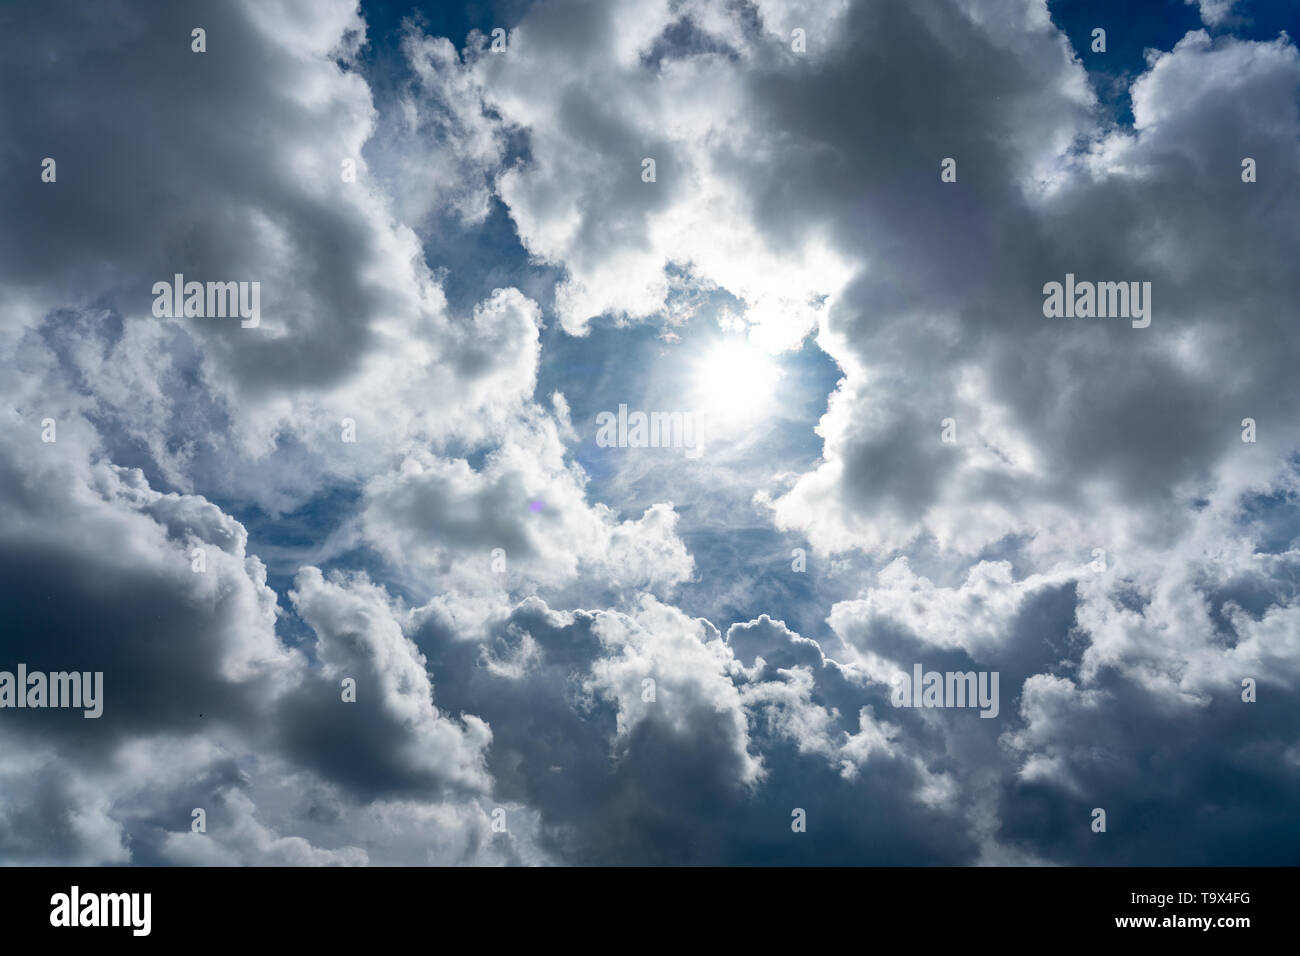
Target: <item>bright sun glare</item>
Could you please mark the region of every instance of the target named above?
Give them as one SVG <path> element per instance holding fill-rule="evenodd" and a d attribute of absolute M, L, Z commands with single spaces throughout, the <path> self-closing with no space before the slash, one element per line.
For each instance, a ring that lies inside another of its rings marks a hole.
<path fill-rule="evenodd" d="M 742 339 L 722 341 L 705 352 L 694 369 L 694 396 L 697 410 L 708 418 L 727 420 L 750 419 L 762 414 L 773 404 L 779 371 L 775 362 L 767 353 Z"/>

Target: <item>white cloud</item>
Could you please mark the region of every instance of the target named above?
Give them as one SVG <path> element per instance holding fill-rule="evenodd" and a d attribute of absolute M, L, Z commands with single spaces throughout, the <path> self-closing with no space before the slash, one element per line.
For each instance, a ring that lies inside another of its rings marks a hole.
<path fill-rule="evenodd" d="M 1228 19 L 1232 12 L 1237 0 L 1183 0 L 1188 5 L 1198 5 L 1200 15 L 1204 23 L 1209 26 L 1220 26 Z"/>

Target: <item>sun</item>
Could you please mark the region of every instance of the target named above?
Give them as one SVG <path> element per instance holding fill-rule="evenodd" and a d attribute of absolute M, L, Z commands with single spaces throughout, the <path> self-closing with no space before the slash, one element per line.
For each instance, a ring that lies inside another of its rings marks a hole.
<path fill-rule="evenodd" d="M 760 417 L 769 411 L 774 403 L 776 386 L 781 372 L 770 355 L 741 337 L 718 342 L 707 349 L 696 363 L 693 372 L 693 397 L 697 412 L 711 420 L 732 422 Z"/>

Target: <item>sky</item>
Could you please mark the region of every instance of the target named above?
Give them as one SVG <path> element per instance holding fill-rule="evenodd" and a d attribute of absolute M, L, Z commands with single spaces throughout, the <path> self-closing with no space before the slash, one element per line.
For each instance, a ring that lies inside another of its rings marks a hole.
<path fill-rule="evenodd" d="M 50 865 L 1271 865 L 1300 863 L 1300 325 L 1300 61 L 1298 0 L 917 0 L 709 0 L 62 2 L 0 7 L 0 601 L 0 863 Z M 40 706 L 13 678 L 23 672 L 102 674 L 101 708 Z M 1109 290 L 1117 316 L 1057 315 L 1051 286 Z M 174 277 L 200 284 L 195 307 L 172 308 Z M 226 311 L 212 284 L 243 283 Z M 992 697 L 965 700 L 961 674 Z M 668 423 L 648 441 L 636 417 Z"/>

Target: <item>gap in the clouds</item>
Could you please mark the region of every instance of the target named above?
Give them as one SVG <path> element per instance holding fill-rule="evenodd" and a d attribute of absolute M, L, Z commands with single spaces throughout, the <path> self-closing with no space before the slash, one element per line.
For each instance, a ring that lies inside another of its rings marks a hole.
<path fill-rule="evenodd" d="M 1024 548 L 1033 541 L 1033 534 L 1008 534 L 997 541 L 989 543 L 976 554 L 971 562 L 962 566 L 959 575 L 948 581 L 939 576 L 931 579 L 943 586 L 959 587 L 965 580 L 971 568 L 982 562 L 1006 562 L 1011 565 L 1012 580 L 1019 581 L 1032 572 L 1036 563 L 1031 559 L 1025 559 Z"/>
<path fill-rule="evenodd" d="M 373 74 L 381 90 L 399 71 L 402 22 L 411 17 L 428 35 L 448 37 L 460 50 L 472 29 L 489 36 L 493 28 L 500 27 L 510 30 L 517 23 L 536 0 L 466 0 L 460 3 L 450 3 L 443 0 L 361 0 L 361 12 L 367 24 L 367 46 L 361 57 L 362 65 L 368 75 Z"/>
<path fill-rule="evenodd" d="M 288 595 L 298 571 L 304 566 L 315 565 L 325 572 L 333 569 L 370 570 L 378 564 L 368 552 L 354 550 L 330 556 L 325 560 L 318 556 L 322 544 L 354 513 L 361 496 L 360 486 L 334 486 L 320 491 L 293 511 L 277 515 L 270 514 L 255 504 L 222 500 L 220 496 L 208 495 L 208 499 L 241 523 L 248 534 L 247 552 L 258 557 L 267 568 L 267 586 L 275 592 L 281 613 L 276 624 L 276 632 L 284 643 L 310 652 L 315 640 L 313 631 L 296 613 Z"/>
<path fill-rule="evenodd" d="M 419 234 L 426 264 L 438 279 L 453 314 L 466 316 L 496 288 L 516 287 L 548 312 L 561 271 L 533 261 L 522 245 L 505 205 L 493 194 L 487 216 L 480 222 L 465 222 L 450 208 L 434 209 L 426 221 L 409 223 Z M 464 7 L 439 3 L 363 2 L 362 13 L 368 23 L 367 43 L 359 58 L 359 67 L 371 90 L 377 111 L 386 115 L 398 110 L 413 75 L 400 49 L 407 17 L 427 36 L 446 37 L 462 54 L 469 31 L 476 29 L 487 35 L 496 25 L 510 29 L 522 15 L 532 0 L 501 0 L 493 3 L 471 3 Z M 526 136 L 505 129 L 506 147 L 501 169 L 529 159 Z M 362 147 L 368 163 L 382 172 L 383 136 L 378 132 Z"/>
<path fill-rule="evenodd" d="M 1212 37 L 1227 34 L 1250 40 L 1266 41 L 1275 39 L 1283 29 L 1295 37 L 1300 26 L 1300 0 L 1239 0 L 1228 19 L 1215 28 L 1202 24 L 1198 6 L 1179 0 L 1155 0 L 1139 3 L 1128 0 L 1047 0 L 1052 22 L 1065 33 L 1087 72 L 1095 93 L 1117 122 L 1130 127 L 1134 122 L 1130 92 L 1131 83 L 1148 69 L 1144 50 L 1151 48 L 1167 52 L 1190 31 L 1205 29 Z M 1106 30 L 1106 53 L 1092 53 L 1092 30 L 1099 27 Z"/>
<path fill-rule="evenodd" d="M 489 214 L 483 222 L 467 226 L 452 214 L 439 214 L 418 229 L 426 264 L 439 281 L 451 312 L 460 316 L 470 316 L 475 306 L 489 298 L 495 289 L 513 287 L 538 304 L 544 315 L 549 314 L 554 302 L 554 287 L 563 274 L 560 269 L 532 261 L 520 242 L 514 224 L 500 200 L 493 196 Z"/>
<path fill-rule="evenodd" d="M 555 390 L 566 395 L 577 440 L 569 450 L 588 476 L 587 500 L 609 505 L 621 520 L 637 520 L 652 504 L 671 502 L 678 516 L 677 532 L 695 559 L 696 577 L 673 592 L 672 601 L 690 615 L 707 618 L 722 630 L 735 621 L 748 621 L 765 612 L 811 638 L 825 638 L 828 607 L 819 594 L 825 576 L 810 562 L 807 572 L 794 571 L 794 548 L 808 550 L 806 541 L 775 528 L 769 510 L 753 501 L 755 493 L 783 494 L 797 475 L 813 469 L 822 451 L 822 440 L 814 430 L 842 373 L 836 363 L 808 337 L 799 349 L 772 358 L 780 373 L 765 413 L 735 423 L 707 440 L 699 458 L 690 459 L 683 448 L 600 447 L 596 441 L 598 414 L 617 414 L 621 403 L 631 411 L 687 412 L 691 407 L 693 390 L 719 342 L 740 342 L 741 334 L 719 326 L 719 309 L 741 310 L 739 302 L 723 292 L 694 290 L 685 304 L 670 297 L 669 312 L 680 306 L 687 318 L 679 324 L 636 324 L 619 326 L 607 318 L 596 321 L 586 337 L 573 337 L 554 326 L 545 333 L 537 395 L 543 401 Z"/>
<path fill-rule="evenodd" d="M 765 613 L 802 636 L 818 640 L 826 650 L 830 631 L 825 621 L 831 607 L 824 599 L 818 562 L 809 558 L 807 542 L 798 536 L 782 533 L 769 527 L 755 526 L 735 529 L 688 529 L 680 534 L 696 560 L 696 577 L 678 590 L 674 602 L 690 615 L 707 618 L 725 633 L 729 624 L 750 621 Z M 804 571 L 796 571 L 796 549 L 804 551 Z"/>
<path fill-rule="evenodd" d="M 1260 565 L 1260 570 L 1247 568 L 1228 579 L 1209 579 L 1205 591 L 1210 617 L 1225 647 L 1235 647 L 1241 631 L 1231 619 L 1229 605 L 1235 605 L 1257 622 L 1272 608 L 1289 606 L 1300 596 L 1300 572 L 1295 561 L 1284 559 Z M 1240 513 L 1235 523 L 1240 530 L 1252 537 L 1253 557 L 1262 561 L 1270 556 L 1284 555 L 1300 546 L 1300 498 L 1293 489 L 1285 488 L 1265 494 L 1252 494 L 1242 497 Z M 1300 472 L 1300 456 L 1291 456 L 1292 479 Z"/>
<path fill-rule="evenodd" d="M 1244 496 L 1241 502 L 1241 513 L 1237 523 L 1242 529 L 1252 531 L 1255 537 L 1255 549 L 1257 553 L 1277 554 L 1300 546 L 1300 501 L 1293 490 L 1280 489 L 1266 494 L 1253 494 Z M 1292 456 L 1290 463 L 1293 470 L 1300 470 L 1300 457 Z"/>

